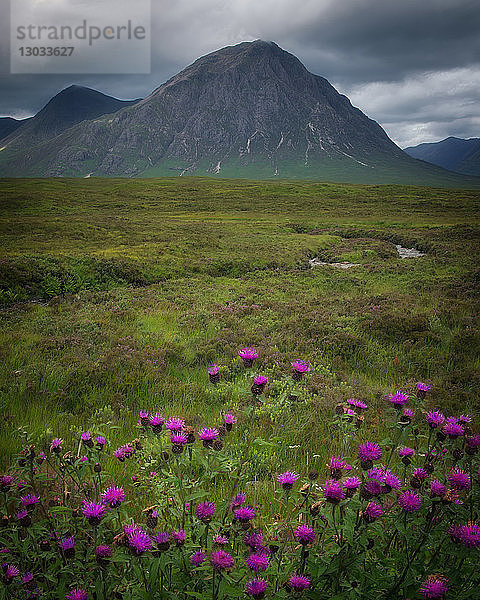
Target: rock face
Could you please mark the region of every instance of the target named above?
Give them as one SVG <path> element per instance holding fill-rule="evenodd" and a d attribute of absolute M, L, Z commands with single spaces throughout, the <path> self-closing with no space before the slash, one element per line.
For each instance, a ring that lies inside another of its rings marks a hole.
<path fill-rule="evenodd" d="M 476 176 L 480 176 L 480 138 L 475 138 L 465 139 L 453 137 L 449 137 L 439 142 L 431 143 L 424 143 L 417 146 L 405 148 L 405 152 L 413 157 L 439 166 L 457 172 Z"/>
<path fill-rule="evenodd" d="M 446 175 L 444 171 L 412 159 L 393 143 L 380 126 L 351 105 L 350 101 L 334 89 L 327 80 L 308 71 L 296 57 L 278 47 L 275 43 L 258 40 L 224 48 L 199 59 L 151 93 L 147 98 L 117 112 L 77 124 L 50 140 L 25 149 L 7 147 L 0 155 L 0 174 L 57 176 L 62 175 L 84 176 L 89 173 L 106 176 L 206 175 L 223 177 L 328 179 L 342 181 L 434 183 Z M 447 176 L 458 183 L 462 180 L 454 175 Z"/>

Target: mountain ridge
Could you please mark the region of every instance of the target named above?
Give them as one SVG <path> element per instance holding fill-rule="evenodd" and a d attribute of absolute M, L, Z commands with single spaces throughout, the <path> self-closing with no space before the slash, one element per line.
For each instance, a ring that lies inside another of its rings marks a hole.
<path fill-rule="evenodd" d="M 469 138 L 467 139 L 450 136 L 437 142 L 429 143 L 423 143 L 418 145 L 405 148 L 404 151 L 414 158 L 426 161 L 449 170 L 468 175 L 480 176 L 480 138 Z"/>
<path fill-rule="evenodd" d="M 259 40 L 226 47 L 201 57 L 154 90 L 146 98 L 113 113 L 78 123 L 57 135 L 53 144 L 50 139 L 23 150 L 0 152 L 0 175 L 55 176 L 118 176 L 207 175 L 224 177 L 322 179 L 371 183 L 412 183 L 460 185 L 466 181 L 460 177 L 411 158 L 391 141 L 381 126 L 356 108 L 323 77 L 310 73 L 298 58 L 271 42 Z"/>

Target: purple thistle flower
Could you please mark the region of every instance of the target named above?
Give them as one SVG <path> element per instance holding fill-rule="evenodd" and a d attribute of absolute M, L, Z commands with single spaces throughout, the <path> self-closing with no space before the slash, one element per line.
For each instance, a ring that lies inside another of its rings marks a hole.
<path fill-rule="evenodd" d="M 295 372 L 304 374 L 305 373 L 310 372 L 311 368 L 308 362 L 306 362 L 301 360 L 297 360 L 293 362 L 292 363 L 292 368 Z"/>
<path fill-rule="evenodd" d="M 25 584 L 30 584 L 33 580 L 34 579 L 33 574 L 32 572 L 28 572 L 23 575 L 21 579 L 22 579 L 22 584 L 27 585 Z"/>
<path fill-rule="evenodd" d="M 268 382 L 268 377 L 260 375 L 253 378 L 255 379 L 253 380 L 254 384 L 255 385 L 263 388 Z"/>
<path fill-rule="evenodd" d="M 3 475 L 1 476 L 0 477 L 0 491 L 2 492 L 6 492 L 10 489 L 14 482 L 14 477 L 9 475 Z"/>
<path fill-rule="evenodd" d="M 247 557 L 246 562 L 247 566 L 253 571 L 258 572 L 264 572 L 268 568 L 269 562 L 269 558 L 268 554 L 264 553 L 258 554 L 251 554 Z"/>
<path fill-rule="evenodd" d="M 31 507 L 40 502 L 40 497 L 34 494 L 29 494 L 25 495 L 20 498 L 22 505 L 26 508 L 27 508 Z"/>
<path fill-rule="evenodd" d="M 76 588 L 72 590 L 65 596 L 66 600 L 87 600 L 88 596 L 88 592 L 81 588 Z"/>
<path fill-rule="evenodd" d="M 469 522 L 459 527 L 459 539 L 466 547 L 471 548 L 476 548 L 480 547 L 480 525 L 475 522 Z"/>
<path fill-rule="evenodd" d="M 408 458 L 412 457 L 415 453 L 414 449 L 407 447 L 401 447 L 399 450 L 399 454 L 402 458 L 404 457 L 408 457 Z"/>
<path fill-rule="evenodd" d="M 219 373 L 219 369 L 217 365 L 215 364 L 212 365 L 208 367 L 208 374 L 211 375 L 218 375 Z"/>
<path fill-rule="evenodd" d="M 65 536 L 59 540 L 59 547 L 64 551 L 73 549 L 75 546 L 75 541 L 74 537 L 70 536 Z"/>
<path fill-rule="evenodd" d="M 289 578 L 288 582 L 288 586 L 294 590 L 299 592 L 304 590 L 309 587 L 311 582 L 310 577 L 300 574 L 294 574 Z"/>
<path fill-rule="evenodd" d="M 138 530 L 128 536 L 128 542 L 131 549 L 138 555 L 152 549 L 152 542 L 150 537 L 144 531 Z"/>
<path fill-rule="evenodd" d="M 196 513 L 197 518 L 205 523 L 210 522 L 215 511 L 215 504 L 211 502 L 205 502 L 197 504 L 196 509 Z"/>
<path fill-rule="evenodd" d="M 342 470 L 350 467 L 343 459 L 340 455 L 336 457 L 332 457 L 328 466 L 330 473 L 330 475 L 332 478 L 337 480 L 341 478 L 342 474 Z"/>
<path fill-rule="evenodd" d="M 234 560 L 232 556 L 228 553 L 221 549 L 219 551 L 213 552 L 210 557 L 210 561 L 214 569 L 218 571 L 230 569 L 234 567 Z"/>
<path fill-rule="evenodd" d="M 314 542 L 316 537 L 316 534 L 313 528 L 307 525 L 300 525 L 294 530 L 294 534 L 301 544 L 305 545 Z"/>
<path fill-rule="evenodd" d="M 92 433 L 90 431 L 86 431 L 81 434 L 81 439 L 84 445 L 90 448 L 94 445 L 92 437 Z"/>
<path fill-rule="evenodd" d="M 72 558 L 75 554 L 75 541 L 74 537 L 70 536 L 65 536 L 59 540 L 58 544 L 61 550 L 67 558 Z"/>
<path fill-rule="evenodd" d="M 368 409 L 368 405 L 362 401 L 359 400 L 354 398 L 349 398 L 351 399 L 347 399 L 347 403 L 360 411 Z"/>
<path fill-rule="evenodd" d="M 183 419 L 176 417 L 171 417 L 165 424 L 165 428 L 171 431 L 177 432 L 183 429 L 185 425 L 185 421 Z"/>
<path fill-rule="evenodd" d="M 127 537 L 138 531 L 140 531 L 140 527 L 134 524 L 133 524 L 128 523 L 123 525 L 123 531 L 124 533 Z"/>
<path fill-rule="evenodd" d="M 464 430 L 463 426 L 459 423 L 450 419 L 443 427 L 443 431 L 449 438 L 454 439 L 459 437 L 464 434 Z"/>
<path fill-rule="evenodd" d="M 298 474 L 294 472 L 285 472 L 277 476 L 277 481 L 281 484 L 284 489 L 290 490 L 299 478 Z"/>
<path fill-rule="evenodd" d="M 151 413 L 148 418 L 148 422 L 150 426 L 156 429 L 161 429 L 162 427 L 165 423 L 165 419 L 163 415 L 159 413 Z"/>
<path fill-rule="evenodd" d="M 349 497 L 353 497 L 353 496 L 358 488 L 359 488 L 361 484 L 361 480 L 359 478 L 355 477 L 351 477 L 344 480 L 342 486 L 343 484 L 343 487 L 346 491 L 346 496 Z"/>
<path fill-rule="evenodd" d="M 430 495 L 433 497 L 437 496 L 438 497 L 442 497 L 446 495 L 447 489 L 445 485 L 439 481 L 435 479 L 430 482 Z"/>
<path fill-rule="evenodd" d="M 123 448 L 119 448 L 113 451 L 113 456 L 122 462 L 126 458 L 125 455 Z"/>
<path fill-rule="evenodd" d="M 237 420 L 235 416 L 232 414 L 225 414 L 224 417 L 224 421 L 226 425 L 232 425 L 237 422 L 235 421 Z"/>
<path fill-rule="evenodd" d="M 326 480 L 324 488 L 324 495 L 328 502 L 335 504 L 341 500 L 345 498 L 345 493 L 340 484 L 340 483 L 334 480 Z"/>
<path fill-rule="evenodd" d="M 361 491 L 361 495 L 367 499 L 373 497 L 378 496 L 383 492 L 382 487 L 379 481 L 375 480 L 371 480 L 366 482 L 363 486 Z"/>
<path fill-rule="evenodd" d="M 183 530 L 173 531 L 171 535 L 173 537 L 172 538 L 178 546 L 180 546 L 184 544 L 186 538 L 186 534 L 185 530 L 181 529 Z"/>
<path fill-rule="evenodd" d="M 122 486 L 113 486 L 105 489 L 102 493 L 102 503 L 112 508 L 118 507 L 124 502 L 125 498 L 125 494 L 124 490 Z"/>
<path fill-rule="evenodd" d="M 427 422 L 431 428 L 437 428 L 442 425 L 445 421 L 445 418 L 443 414 L 439 412 L 435 411 L 431 411 L 426 414 L 426 418 Z"/>
<path fill-rule="evenodd" d="M 382 457 L 382 450 L 379 445 L 375 442 L 367 442 L 364 444 L 360 444 L 358 448 L 358 456 L 361 462 L 366 466 L 366 463 L 369 463 L 370 461 L 377 460 Z"/>
<path fill-rule="evenodd" d="M 127 458 L 134 454 L 135 450 L 134 449 L 131 445 L 127 444 L 126 444 L 121 447 L 121 448 L 126 458 Z"/>
<path fill-rule="evenodd" d="M 357 477 L 353 476 L 355 477 L 350 477 L 344 480 L 343 484 L 342 484 L 345 489 L 358 489 L 361 483 L 361 480 Z"/>
<path fill-rule="evenodd" d="M 197 567 L 204 563 L 207 557 L 207 553 L 204 550 L 200 550 L 195 552 L 190 556 L 190 564 L 193 566 Z"/>
<path fill-rule="evenodd" d="M 201 441 L 210 443 L 217 439 L 219 435 L 219 431 L 215 428 L 203 428 L 198 431 L 198 436 Z"/>
<path fill-rule="evenodd" d="M 31 519 L 29 515 L 28 510 L 24 509 L 17 512 L 16 517 L 19 522 L 23 525 L 27 527 L 31 524 Z"/>
<path fill-rule="evenodd" d="M 379 467 L 375 466 L 367 470 L 365 474 L 367 478 L 371 479 L 375 479 L 379 481 L 382 481 L 384 476 L 383 470 Z"/>
<path fill-rule="evenodd" d="M 409 408 L 404 408 L 402 414 L 406 419 L 410 419 L 411 420 L 414 416 L 415 415 L 414 410 L 413 410 Z"/>
<path fill-rule="evenodd" d="M 252 596 L 255 600 L 259 600 L 264 597 L 266 591 L 268 587 L 268 582 L 264 579 L 257 578 L 252 580 L 247 583 L 245 591 L 247 595 Z"/>
<path fill-rule="evenodd" d="M 258 352 L 251 348 L 244 348 L 238 351 L 238 355 L 242 360 L 244 362 L 245 366 L 250 366 L 252 365 L 254 360 L 258 358 Z"/>
<path fill-rule="evenodd" d="M 164 544 L 170 541 L 170 534 L 166 531 L 163 532 L 159 532 L 153 535 L 153 540 L 158 544 Z"/>
<path fill-rule="evenodd" d="M 473 449 L 478 449 L 480 446 L 480 434 L 476 434 L 472 436 L 471 436 L 466 439 L 467 445 L 469 447 Z"/>
<path fill-rule="evenodd" d="M 255 550 L 261 546 L 262 546 L 263 542 L 263 535 L 262 533 L 254 532 L 250 532 L 245 535 L 244 540 L 243 540 L 246 545 L 253 550 Z"/>
<path fill-rule="evenodd" d="M 459 469 L 455 469 L 450 471 L 447 475 L 447 479 L 453 489 L 458 490 L 466 490 L 470 488 L 471 482 L 469 474 Z"/>
<path fill-rule="evenodd" d="M 399 495 L 398 499 L 398 503 L 402 509 L 406 512 L 414 512 L 420 509 L 422 501 L 421 497 L 417 493 L 412 490 L 407 490 Z"/>
<path fill-rule="evenodd" d="M 429 391 L 431 388 L 431 386 L 427 384 L 422 382 L 418 382 L 417 385 L 417 390 L 422 391 Z"/>
<path fill-rule="evenodd" d="M 60 453 L 62 449 L 63 439 L 59 438 L 54 438 L 51 442 L 50 447 L 50 451 L 54 453 Z"/>
<path fill-rule="evenodd" d="M 183 433 L 178 433 L 172 432 L 170 438 L 172 445 L 175 445 L 182 446 L 188 443 L 188 436 Z"/>
<path fill-rule="evenodd" d="M 400 479 L 393 473 L 389 471 L 384 473 L 384 477 L 383 480 L 386 486 L 387 486 L 391 489 L 400 489 L 402 484 L 401 483 Z"/>
<path fill-rule="evenodd" d="M 420 467 L 419 467 L 415 469 L 414 470 L 412 474 L 412 478 L 414 478 L 420 481 L 420 482 L 424 480 L 428 477 L 428 473 L 427 472 L 424 468 Z"/>
<path fill-rule="evenodd" d="M 224 546 L 228 544 L 229 540 L 227 537 L 219 534 L 217 534 L 213 539 L 213 543 L 218 546 Z"/>
<path fill-rule="evenodd" d="M 374 502 L 369 502 L 363 513 L 363 515 L 366 521 L 371 523 L 383 515 L 383 508 L 378 504 Z"/>
<path fill-rule="evenodd" d="M 103 517 L 105 516 L 106 510 L 105 505 L 95 502 L 82 501 L 84 506 L 82 510 L 83 514 L 88 520 L 92 525 L 98 525 Z"/>
<path fill-rule="evenodd" d="M 234 509 L 233 513 L 235 518 L 240 521 L 245 523 L 255 518 L 256 515 L 254 510 L 250 507 L 246 506 L 243 506 L 238 508 Z"/>
<path fill-rule="evenodd" d="M 105 438 L 101 436 L 97 436 L 95 441 L 97 445 L 100 450 L 106 445 L 106 440 Z"/>
<path fill-rule="evenodd" d="M 403 407 L 404 405 L 408 403 L 409 399 L 408 395 L 404 392 L 398 390 L 392 394 L 389 395 L 389 401 L 395 408 L 399 409 Z"/>
<path fill-rule="evenodd" d="M 100 545 L 95 548 L 95 553 L 98 558 L 106 559 L 111 557 L 113 553 L 111 546 L 107 545 Z"/>
<path fill-rule="evenodd" d="M 20 574 L 19 570 L 16 566 L 7 564 L 4 568 L 4 576 L 7 583 L 9 583 L 16 577 Z"/>
<path fill-rule="evenodd" d="M 246 495 L 244 493 L 240 493 L 235 496 L 232 500 L 230 505 L 232 509 L 236 507 L 240 506 L 245 503 L 246 499 Z"/>
<path fill-rule="evenodd" d="M 448 579 L 440 575 L 429 575 L 418 591 L 426 598 L 430 599 L 439 600 L 444 597 L 448 590 Z"/>
<path fill-rule="evenodd" d="M 461 423 L 466 424 L 470 423 L 472 420 L 473 419 L 469 416 L 471 415 L 463 415 L 463 414 L 458 417 L 458 421 Z"/>

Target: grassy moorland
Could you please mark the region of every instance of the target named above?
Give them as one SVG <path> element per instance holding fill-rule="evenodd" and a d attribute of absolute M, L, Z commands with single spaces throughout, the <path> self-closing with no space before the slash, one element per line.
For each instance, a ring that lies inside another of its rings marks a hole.
<path fill-rule="evenodd" d="M 479 336 L 478 319 L 480 200 L 478 192 L 395 186 L 372 186 L 287 182 L 216 181 L 198 178 L 150 180 L 3 180 L 0 184 L 0 279 L 3 307 L 0 313 L 0 408 L 2 415 L 0 462 L 5 466 L 18 447 L 20 432 L 27 431 L 44 446 L 54 434 L 71 441 L 84 429 L 103 422 L 123 428 L 117 438 L 135 437 L 137 413 L 142 407 L 184 417 L 195 426 L 213 422 L 224 409 L 235 411 L 247 401 L 248 381 L 235 354 L 240 346 L 253 346 L 261 351 L 257 370 L 271 379 L 262 405 L 253 428 L 272 443 L 253 452 L 251 474 L 259 478 L 293 463 L 299 471 L 314 464 L 321 472 L 330 454 L 338 452 L 339 435 L 326 424 L 336 404 L 350 397 L 362 398 L 373 408 L 368 426 L 359 432 L 359 437 L 382 436 L 386 395 L 399 388 L 411 391 L 418 380 L 432 384 L 431 403 L 450 413 L 479 413 Z M 295 402 L 288 401 L 290 362 L 296 358 L 309 360 L 313 367 Z M 347 271 L 324 266 L 310 269 L 307 260 L 314 255 L 328 262 L 348 261 L 361 264 Z M 393 243 L 421 249 L 428 254 L 420 259 L 399 259 Z M 219 386 L 208 386 L 207 365 L 216 362 L 224 372 Z M 129 466 L 111 465 L 128 476 Z M 113 447 L 118 429 L 110 431 Z"/>
<path fill-rule="evenodd" d="M 0 498 L 1 600 L 42 596 L 48 600 L 259 599 L 357 600 L 415 598 L 474 600 L 479 584 L 476 554 L 480 546 L 479 499 L 480 334 L 478 329 L 480 236 L 478 192 L 402 187 L 171 178 L 155 180 L 5 180 L 0 183 Z M 159 426 L 157 411 L 195 427 L 175 436 Z M 245 345 L 259 350 L 253 368 L 246 368 L 236 353 Z M 291 361 L 308 360 L 312 369 L 298 382 L 292 376 Z M 421 249 L 426 256 L 401 260 L 394 244 Z M 326 265 L 309 268 L 313 256 L 326 263 L 357 263 L 348 270 Z M 387 397 L 397 389 L 406 391 L 392 397 L 408 410 L 400 416 Z M 268 376 L 266 389 L 251 388 L 253 374 Z M 208 365 L 219 364 L 220 382 L 209 382 Z M 425 415 L 430 407 L 460 419 L 447 420 L 437 413 Z M 425 397 L 416 388 L 419 380 L 432 387 Z M 231 505 L 240 491 L 247 506 Z M 356 415 L 345 401 L 358 398 Z"/>

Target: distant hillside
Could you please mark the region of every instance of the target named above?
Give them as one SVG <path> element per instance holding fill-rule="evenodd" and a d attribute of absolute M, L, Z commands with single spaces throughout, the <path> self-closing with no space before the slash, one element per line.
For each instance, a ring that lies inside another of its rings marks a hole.
<path fill-rule="evenodd" d="M 53 138 L 82 121 L 94 119 L 106 114 L 110 114 L 138 102 L 138 100 L 119 100 L 92 89 L 76 85 L 72 85 L 56 95 L 33 117 L 24 121 L 16 122 L 20 124 L 1 142 L 10 152 L 25 151 L 29 152 L 32 147 Z"/>
<path fill-rule="evenodd" d="M 22 120 L 18 120 L 11 117 L 0 117 L 0 140 L 1 140 L 9 135 L 21 126 L 26 123 L 29 119 Z"/>
<path fill-rule="evenodd" d="M 441 141 L 434 143 L 424 143 L 416 146 L 405 148 L 404 151 L 414 158 L 422 160 L 439 166 L 446 169 L 469 175 L 480 176 L 480 138 L 463 139 L 454 137 L 449 137 Z"/>

